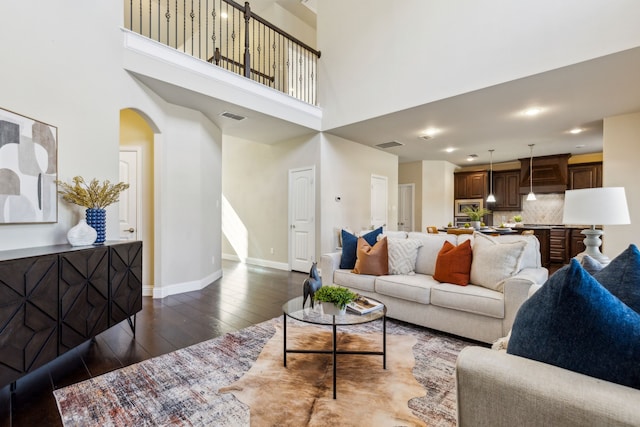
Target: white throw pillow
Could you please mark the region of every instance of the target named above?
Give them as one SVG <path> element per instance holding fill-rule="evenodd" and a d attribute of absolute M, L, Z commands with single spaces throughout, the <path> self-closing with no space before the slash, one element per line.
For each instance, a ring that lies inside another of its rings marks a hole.
<path fill-rule="evenodd" d="M 504 284 L 504 280 L 515 274 L 519 271 L 526 244 L 526 241 L 520 241 L 508 243 L 498 243 L 495 239 L 481 233 L 474 233 L 473 256 L 471 268 L 470 279 L 471 283 L 501 292 L 503 292 Z"/>
<path fill-rule="evenodd" d="M 388 251 L 389 273 L 391 275 L 402 275 L 415 274 L 415 268 L 418 250 L 422 245 L 422 242 L 416 239 L 406 238 L 408 239 L 387 238 L 388 242 Z"/>

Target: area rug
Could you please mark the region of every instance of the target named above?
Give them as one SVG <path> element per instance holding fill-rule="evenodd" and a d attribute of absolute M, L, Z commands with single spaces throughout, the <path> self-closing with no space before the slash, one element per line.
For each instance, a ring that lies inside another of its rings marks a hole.
<path fill-rule="evenodd" d="M 54 391 L 64 426 L 150 426 L 154 425 L 203 426 L 250 426 L 250 408 L 234 396 L 242 382 L 238 382 L 252 367 L 269 341 L 278 339 L 277 331 L 283 319 L 278 318 L 183 349 L 108 373 L 98 377 Z M 456 421 L 455 381 L 454 374 L 457 355 L 463 348 L 471 343 L 419 327 L 389 320 L 387 324 L 388 340 L 393 336 L 412 336 L 416 341 L 412 351 L 416 362 L 412 374 L 424 390 L 424 396 L 409 400 L 408 407 L 413 416 L 429 426 L 454 426 Z M 369 422 L 373 409 L 379 405 L 375 400 L 369 404 L 352 405 L 360 409 L 351 425 L 373 425 Z M 380 326 L 377 322 L 347 328 L 350 334 L 379 334 Z M 338 401 L 347 402 L 350 396 L 340 391 L 344 385 L 338 382 Z M 288 320 L 288 332 L 303 326 L 299 322 Z M 327 424 L 321 419 L 313 419 L 302 425 Z M 338 356 L 338 367 L 350 356 Z M 272 411 L 286 412 L 287 407 L 272 407 Z M 388 367 L 392 366 L 392 353 L 390 341 Z M 375 363 L 377 356 L 363 356 Z M 289 354 L 288 362 L 299 356 Z M 284 422 L 280 425 L 301 425 Z M 271 394 L 275 389 L 262 391 Z M 327 416 L 319 413 L 317 417 Z"/>
<path fill-rule="evenodd" d="M 283 367 L 283 335 L 281 326 L 277 324 L 277 332 L 266 344 L 258 359 L 247 373 L 237 382 L 218 391 L 223 392 L 230 391 L 241 401 L 249 406 L 251 427 L 263 427 L 287 425 L 298 426 L 356 426 L 365 424 L 373 426 L 425 426 L 424 422 L 417 418 L 408 407 L 408 402 L 411 398 L 425 396 L 425 391 L 412 374 L 414 359 L 412 348 L 418 340 L 413 335 L 387 335 L 387 362 L 384 370 L 382 356 L 376 355 L 337 355 L 336 392 L 337 398 L 333 400 L 333 363 L 331 354 L 287 354 L 287 367 Z M 325 328 L 308 326 L 292 328 L 288 326 L 287 341 L 288 348 L 303 349 L 332 349 L 332 333 Z M 344 351 L 380 351 L 382 347 L 382 336 L 380 332 L 363 334 L 338 333 L 337 348 Z"/>

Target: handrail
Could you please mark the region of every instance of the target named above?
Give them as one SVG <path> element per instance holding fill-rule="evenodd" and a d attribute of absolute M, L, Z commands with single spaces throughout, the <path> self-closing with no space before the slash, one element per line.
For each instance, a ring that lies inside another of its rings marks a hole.
<path fill-rule="evenodd" d="M 274 88 L 311 104 L 316 105 L 317 79 L 317 62 L 322 53 L 311 47 L 285 31 L 252 12 L 249 2 L 245 2 L 244 6 L 233 0 L 125 0 L 125 20 L 130 30 L 208 62 Z"/>

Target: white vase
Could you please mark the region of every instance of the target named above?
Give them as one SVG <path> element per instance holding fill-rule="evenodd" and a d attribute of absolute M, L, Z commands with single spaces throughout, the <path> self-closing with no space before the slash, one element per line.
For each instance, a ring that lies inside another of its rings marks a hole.
<path fill-rule="evenodd" d="M 470 225 L 476 230 L 480 230 L 481 226 L 481 221 L 470 221 Z"/>
<path fill-rule="evenodd" d="M 78 224 L 73 227 L 69 230 L 67 234 L 67 238 L 69 242 L 72 246 L 83 246 L 92 245 L 95 241 L 97 237 L 97 231 L 92 227 L 88 225 L 85 219 L 81 219 Z"/>
<path fill-rule="evenodd" d="M 329 315 L 340 316 L 345 314 L 346 312 L 346 306 L 342 309 L 341 309 L 333 303 L 329 303 L 323 302 L 322 304 L 323 312 L 325 315 Z"/>

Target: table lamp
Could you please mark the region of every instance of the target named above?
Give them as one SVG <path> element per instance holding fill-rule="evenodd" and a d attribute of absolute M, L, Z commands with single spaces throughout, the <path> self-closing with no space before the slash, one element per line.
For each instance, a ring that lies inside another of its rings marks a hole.
<path fill-rule="evenodd" d="M 584 243 L 586 247 L 585 251 L 577 255 L 577 257 L 588 255 L 603 264 L 607 264 L 611 260 L 600 252 L 602 230 L 595 229 L 595 225 L 615 225 L 630 224 L 630 220 L 624 187 L 601 187 L 566 191 L 564 201 L 563 224 L 580 225 L 590 225 L 590 229 L 585 229 L 580 233 L 585 235 Z"/>

